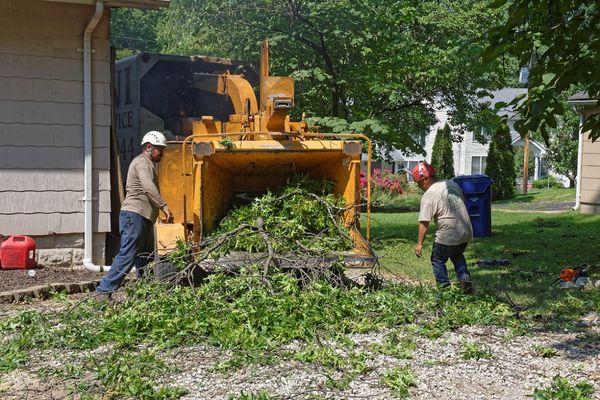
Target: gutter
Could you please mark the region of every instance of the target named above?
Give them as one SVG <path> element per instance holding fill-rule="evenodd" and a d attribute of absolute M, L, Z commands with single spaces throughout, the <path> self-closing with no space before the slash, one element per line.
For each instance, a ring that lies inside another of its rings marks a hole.
<path fill-rule="evenodd" d="M 103 15 L 104 11 L 104 2 L 101 0 L 96 2 L 95 12 L 85 29 L 83 36 L 83 75 L 84 97 L 84 208 L 84 254 L 83 265 L 86 270 L 95 272 L 108 271 L 110 267 L 94 265 L 92 256 L 93 240 L 93 190 L 92 183 L 93 179 L 92 170 L 93 166 L 92 159 L 93 155 L 92 134 L 93 129 L 92 112 L 92 60 L 91 37 L 93 32 Z"/>
<path fill-rule="evenodd" d="M 585 122 L 585 116 L 582 109 L 578 109 L 579 115 L 579 127 L 578 150 L 577 166 L 576 187 L 576 203 L 572 210 L 579 210 L 581 203 L 581 184 L 583 148 L 584 134 L 583 130 L 583 126 Z"/>

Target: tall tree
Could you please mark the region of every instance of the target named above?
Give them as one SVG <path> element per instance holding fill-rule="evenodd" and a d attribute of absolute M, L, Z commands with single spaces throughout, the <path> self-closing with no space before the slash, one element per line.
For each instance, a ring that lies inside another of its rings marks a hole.
<path fill-rule="evenodd" d="M 335 131 L 356 131 L 369 134 L 380 146 L 414 151 L 423 149 L 413 140 L 412 132 L 422 131 L 436 122 L 435 108 L 450 106 L 452 125 L 459 129 L 467 128 L 477 116 L 480 109 L 476 98 L 480 89 L 500 86 L 503 76 L 499 62 L 491 65 L 481 64 L 480 54 L 485 45 L 481 32 L 500 18 L 502 12 L 488 8 L 491 0 L 433 0 L 390 2 L 375 0 L 356 1 L 292 0 L 175 0 L 155 26 L 157 40 L 163 52 L 185 54 L 203 54 L 258 61 L 259 43 L 265 38 L 269 38 L 272 51 L 271 64 L 273 74 L 293 76 L 296 80 L 296 118 L 303 112 L 314 117 L 313 122 Z"/>
<path fill-rule="evenodd" d="M 137 51 L 141 51 L 156 52 L 160 51 L 160 46 L 157 40 L 157 28 L 159 21 L 165 16 L 164 12 L 125 8 L 118 8 L 111 12 L 111 43 L 117 50 L 117 57 L 120 58 L 133 54 Z"/>
<path fill-rule="evenodd" d="M 484 55 L 484 60 L 493 60 L 508 54 L 518 58 L 522 66 L 529 67 L 529 83 L 530 89 L 525 99 L 520 103 L 516 99 L 522 119 L 514 126 L 522 135 L 539 130 L 545 139 L 549 140 L 549 130 L 558 126 L 557 116 L 565 112 L 559 96 L 577 86 L 582 87 L 592 99 L 600 99 L 600 81 L 597 75 L 600 65 L 600 3 L 596 0 L 562 0 L 558 1 L 536 0 L 498 0 L 494 3 L 498 10 L 505 10 L 508 16 L 505 22 L 499 26 L 491 29 L 489 35 L 490 43 Z M 588 119 L 583 129 L 589 129 L 594 140 L 600 137 L 600 116 L 596 115 Z"/>
<path fill-rule="evenodd" d="M 453 163 L 452 138 L 451 130 L 448 124 L 445 124 L 443 128 L 439 129 L 436 135 L 432 151 L 431 164 L 436 170 L 436 176 L 440 179 L 449 179 L 455 176 L 454 165 Z"/>
<path fill-rule="evenodd" d="M 577 173 L 578 157 L 578 118 L 574 111 L 570 109 L 566 109 L 564 115 L 557 118 L 557 128 L 550 131 L 549 144 L 547 155 L 548 162 L 551 169 L 560 174 L 566 176 L 569 180 L 569 187 L 575 187 L 575 181 Z"/>
<path fill-rule="evenodd" d="M 510 198 L 514 196 L 516 183 L 516 179 L 514 163 L 515 163 L 514 151 L 511 142 L 511 136 L 508 127 L 504 124 L 500 124 L 492 136 L 487 158 L 487 163 L 485 172 L 494 182 L 492 191 L 494 200 Z"/>

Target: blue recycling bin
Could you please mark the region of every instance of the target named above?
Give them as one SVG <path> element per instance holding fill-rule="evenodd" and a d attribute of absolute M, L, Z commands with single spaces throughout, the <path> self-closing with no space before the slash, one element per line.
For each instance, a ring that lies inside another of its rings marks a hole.
<path fill-rule="evenodd" d="M 466 207 L 471 221 L 474 237 L 482 237 L 491 236 L 491 208 L 492 188 L 493 180 L 488 176 L 484 174 L 477 174 L 475 175 L 457 176 L 452 179 L 461 187 L 464 195 Z"/>

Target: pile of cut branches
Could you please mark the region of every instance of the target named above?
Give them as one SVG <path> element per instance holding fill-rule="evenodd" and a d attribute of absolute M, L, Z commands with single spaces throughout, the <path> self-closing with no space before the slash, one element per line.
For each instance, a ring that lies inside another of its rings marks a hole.
<path fill-rule="evenodd" d="M 180 243 L 177 250 L 169 256 L 170 262 L 178 266 L 168 278 L 162 274 L 162 280 L 193 282 L 197 273 L 225 272 L 230 273 L 249 268 L 259 270 L 264 283 L 268 284 L 267 276 L 271 267 L 293 271 L 303 280 L 312 280 L 316 277 L 334 277 L 340 284 L 344 280 L 339 271 L 343 260 L 340 253 L 353 249 L 353 241 L 348 230 L 342 222 L 348 209 L 343 198 L 333 193 L 333 182 L 323 180 L 313 180 L 305 176 L 298 176 L 290 180 L 287 186 L 277 193 L 270 192 L 256 199 L 250 204 L 232 210 L 222 221 L 218 229 L 198 245 Z"/>
<path fill-rule="evenodd" d="M 269 192 L 255 199 L 251 204 L 234 209 L 221 221 L 219 229 L 211 236 L 215 237 L 230 232 L 245 224 L 255 224 L 260 217 L 263 222 L 263 229 L 272 239 L 273 250 L 279 253 L 288 253 L 308 250 L 323 253 L 334 251 L 344 251 L 352 249 L 353 244 L 348 231 L 341 223 L 347 208 L 344 200 L 341 196 L 333 194 L 333 182 L 322 180 L 313 180 L 304 175 L 300 175 L 291 179 L 286 187 L 276 193 Z M 232 251 L 261 252 L 268 250 L 260 231 L 248 234 L 236 235 L 219 249 L 222 254 Z"/>

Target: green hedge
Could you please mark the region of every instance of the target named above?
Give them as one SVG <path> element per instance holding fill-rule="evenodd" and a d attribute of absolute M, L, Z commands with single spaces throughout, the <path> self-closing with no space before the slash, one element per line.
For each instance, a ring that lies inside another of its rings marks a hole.
<path fill-rule="evenodd" d="M 558 179 L 553 176 L 550 176 L 543 178 L 532 182 L 532 186 L 533 188 L 542 189 L 550 187 L 551 188 L 564 188 L 564 186 Z"/>

